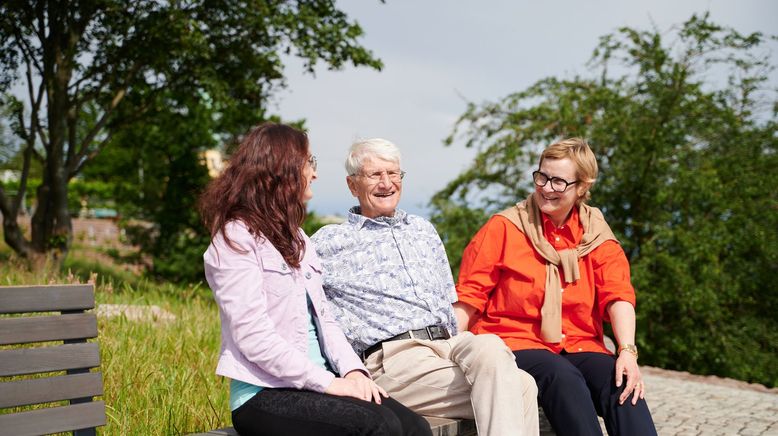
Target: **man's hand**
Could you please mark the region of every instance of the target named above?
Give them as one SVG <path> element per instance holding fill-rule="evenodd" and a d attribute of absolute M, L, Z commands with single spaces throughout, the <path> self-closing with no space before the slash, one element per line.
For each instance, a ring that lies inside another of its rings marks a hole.
<path fill-rule="evenodd" d="M 475 308 L 466 304 L 459 302 L 453 303 L 453 309 L 457 320 L 458 328 L 458 332 L 461 333 L 469 330 L 472 319 L 476 312 Z"/>
<path fill-rule="evenodd" d="M 381 396 L 385 397 L 389 396 L 386 391 L 360 371 L 354 370 L 345 375 L 343 378 L 335 378 L 325 391 L 325 393 L 338 396 L 346 396 L 368 401 L 374 400 L 376 404 L 381 404 Z"/>

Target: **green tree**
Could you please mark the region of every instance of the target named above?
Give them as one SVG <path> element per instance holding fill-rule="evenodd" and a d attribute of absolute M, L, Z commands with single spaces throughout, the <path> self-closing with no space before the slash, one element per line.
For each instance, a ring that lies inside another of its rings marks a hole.
<path fill-rule="evenodd" d="M 3 105 L 14 134 L 20 139 L 21 175 L 18 194 L 11 196 L 0 186 L 0 202 L 6 242 L 22 257 L 61 262 L 69 248 L 72 237 L 67 184 L 91 161 L 121 133 L 144 127 L 150 115 L 160 114 L 163 107 L 188 122 L 190 105 L 209 108 L 214 137 L 224 138 L 264 117 L 267 97 L 284 83 L 281 52 L 300 56 L 309 72 L 321 61 L 336 70 L 348 62 L 380 69 L 382 63 L 356 42 L 363 31 L 335 7 L 333 0 L 241 0 L 175 2 L 143 0 L 129 3 L 110 0 L 95 2 L 9 0 L 0 3 L 0 94 L 7 95 Z M 41 183 L 37 189 L 31 241 L 25 238 L 16 221 L 27 186 L 29 171 L 35 165 L 42 167 Z M 9 97 L 13 84 L 21 84 L 26 94 L 22 97 Z"/>
<path fill-rule="evenodd" d="M 594 188 L 592 204 L 601 208 L 631 261 L 634 284 L 638 293 L 638 335 L 643 363 L 706 374 L 715 374 L 773 385 L 778 384 L 778 367 L 774 363 L 778 353 L 778 291 L 772 279 L 778 272 L 778 191 L 770 187 L 778 166 L 775 89 L 769 89 L 768 74 L 774 69 L 765 46 L 766 38 L 759 33 L 745 35 L 712 23 L 707 15 L 692 17 L 672 35 L 669 43 L 659 31 L 642 31 L 626 28 L 602 38 L 591 59 L 592 77 L 547 78 L 498 102 L 469 106 L 448 141 L 462 135 L 468 145 L 480 149 L 474 163 L 433 198 L 434 220 L 452 252 L 461 252 L 465 244 L 457 229 L 479 227 L 487 214 L 462 212 L 471 209 L 492 213 L 525 197 L 532 186 L 528 176 L 541 148 L 562 137 L 579 136 L 588 138 L 599 160 L 601 175 Z"/>

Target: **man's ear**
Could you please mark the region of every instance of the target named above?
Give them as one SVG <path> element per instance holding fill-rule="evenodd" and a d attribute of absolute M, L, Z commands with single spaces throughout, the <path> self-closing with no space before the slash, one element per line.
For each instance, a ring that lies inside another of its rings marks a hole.
<path fill-rule="evenodd" d="M 347 185 L 352 195 L 352 196 L 357 197 L 357 192 L 356 183 L 353 179 L 352 176 L 346 176 L 346 179 Z"/>

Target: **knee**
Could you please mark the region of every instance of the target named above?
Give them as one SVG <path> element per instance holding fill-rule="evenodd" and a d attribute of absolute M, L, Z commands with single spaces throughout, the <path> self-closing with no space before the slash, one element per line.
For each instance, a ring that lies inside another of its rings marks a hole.
<path fill-rule="evenodd" d="M 469 341 L 469 345 L 477 354 L 479 359 L 484 359 L 489 362 L 503 359 L 506 357 L 513 360 L 513 354 L 501 338 L 493 334 L 481 334 L 477 335 L 473 335 Z"/>
<path fill-rule="evenodd" d="M 385 402 L 375 408 L 379 415 L 373 420 L 372 425 L 366 434 L 370 435 L 413 436 L 432 436 L 430 426 L 427 420 L 423 417 L 406 408 L 394 399 L 387 398 Z"/>
<path fill-rule="evenodd" d="M 372 422 L 366 434 L 371 436 L 376 435 L 404 436 L 403 426 L 401 420 L 393 413 L 386 411 L 386 413 L 381 413 L 379 417 Z"/>
<path fill-rule="evenodd" d="M 543 374 L 542 379 L 536 380 L 541 389 L 543 394 L 550 393 L 561 393 L 572 396 L 585 395 L 585 399 L 589 397 L 589 391 L 585 380 L 582 374 L 576 368 L 572 367 L 561 366 L 554 369 Z"/>
<path fill-rule="evenodd" d="M 409 436 L 432 436 L 431 428 L 429 422 L 425 418 L 418 414 L 414 414 L 408 430 L 406 434 Z"/>
<path fill-rule="evenodd" d="M 521 385 L 523 389 L 525 399 L 536 399 L 538 394 L 538 388 L 535 379 L 529 374 L 523 370 L 519 369 L 519 378 Z"/>

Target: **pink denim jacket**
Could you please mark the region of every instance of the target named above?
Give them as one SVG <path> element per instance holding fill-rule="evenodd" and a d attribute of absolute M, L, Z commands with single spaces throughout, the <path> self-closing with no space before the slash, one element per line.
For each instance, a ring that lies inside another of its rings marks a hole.
<path fill-rule="evenodd" d="M 323 392 L 335 378 L 334 374 L 315 364 L 308 357 L 308 311 L 306 291 L 312 302 L 317 319 L 322 349 L 333 368 L 342 376 L 353 370 L 360 370 L 369 376 L 366 369 L 351 347 L 333 316 L 322 289 L 320 262 L 306 235 L 306 252 L 298 270 L 286 264 L 279 251 L 265 239 L 258 241 L 239 220 L 226 224 L 225 231 L 234 244 L 248 252 L 240 253 L 229 247 L 220 232 L 215 236 L 204 255 L 205 275 L 219 308 L 221 321 L 221 348 L 216 374 L 260 386 L 276 388 L 284 387 Z"/>

